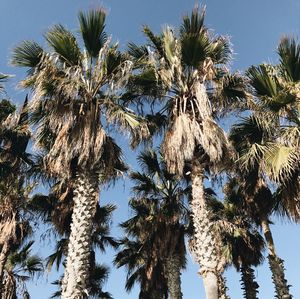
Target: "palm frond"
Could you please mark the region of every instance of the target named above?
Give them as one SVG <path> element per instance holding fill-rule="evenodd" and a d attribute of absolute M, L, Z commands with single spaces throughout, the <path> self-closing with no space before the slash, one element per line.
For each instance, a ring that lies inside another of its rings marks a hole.
<path fill-rule="evenodd" d="M 15 48 L 13 50 L 11 62 L 14 66 L 30 68 L 28 69 L 31 70 L 36 67 L 37 67 L 41 60 L 43 52 L 43 48 L 40 45 L 33 41 L 24 41 L 21 43 Z"/>
<path fill-rule="evenodd" d="M 103 9 L 98 10 L 94 10 L 87 12 L 89 13 L 80 12 L 78 16 L 80 28 L 81 35 L 84 42 L 85 47 L 90 57 L 95 58 L 98 56 L 100 50 L 104 45 L 107 39 L 107 36 L 104 30 L 105 28 L 105 23 L 106 15 Z"/>
<path fill-rule="evenodd" d="M 191 16 L 188 15 L 184 16 L 180 30 L 180 35 L 183 36 L 187 34 L 195 35 L 199 35 L 200 32 L 206 29 L 204 26 L 205 12 L 206 14 L 205 7 L 201 7 L 200 11 L 198 6 L 195 6 L 193 10 L 192 11 Z"/>
<path fill-rule="evenodd" d="M 300 46 L 296 39 L 292 37 L 286 37 L 288 36 L 281 38 L 277 51 L 280 59 L 280 63 L 279 66 L 282 77 L 287 81 L 296 82 L 300 80 Z"/>
<path fill-rule="evenodd" d="M 147 47 L 143 45 L 144 46 L 139 46 L 132 42 L 128 44 L 128 54 L 133 57 L 137 60 L 140 60 L 148 56 L 149 53 Z"/>
<path fill-rule="evenodd" d="M 2 83 L 6 82 L 8 78 L 12 77 L 11 75 L 0 73 L 0 93 L 3 93 L 4 91 L 4 87 Z"/>
<path fill-rule="evenodd" d="M 64 62 L 71 66 L 79 65 L 81 60 L 81 53 L 78 45 L 76 39 L 71 32 L 61 25 L 56 25 L 45 34 L 45 38 L 52 49 L 58 54 L 60 59 Z"/>
<path fill-rule="evenodd" d="M 281 88 L 278 80 L 276 76 L 275 75 L 275 71 L 272 65 L 261 64 L 263 65 L 256 66 L 252 66 L 246 71 L 246 75 L 249 77 L 250 81 L 251 84 L 254 89 L 257 96 L 266 96 L 271 98 L 277 96 Z"/>
<path fill-rule="evenodd" d="M 67 251 L 67 249 L 68 239 L 63 238 L 57 242 L 54 253 L 47 257 L 46 267 L 49 272 L 50 272 L 55 262 L 56 267 L 56 271 L 59 271 L 59 269 L 62 263 L 63 258 Z"/>
<path fill-rule="evenodd" d="M 148 26 L 144 26 L 143 29 L 143 31 L 146 36 L 155 50 L 156 51 L 158 52 L 161 58 L 164 57 L 163 42 L 162 37 L 154 34 Z"/>
<path fill-rule="evenodd" d="M 279 144 L 269 143 L 264 153 L 264 160 L 266 169 L 273 179 L 278 182 L 283 181 L 289 178 L 292 174 L 295 168 L 295 166 L 299 164 L 299 152 L 297 148 L 288 146 L 281 145 Z"/>

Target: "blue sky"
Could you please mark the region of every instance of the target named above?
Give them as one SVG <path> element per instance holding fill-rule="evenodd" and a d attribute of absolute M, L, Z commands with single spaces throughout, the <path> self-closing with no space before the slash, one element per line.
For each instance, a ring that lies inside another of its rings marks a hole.
<path fill-rule="evenodd" d="M 154 31 L 158 32 L 164 24 L 170 24 L 175 27 L 179 25 L 182 16 L 193 8 L 195 1 L 187 0 L 106 0 L 102 1 L 78 0 L 0 0 L 0 72 L 8 73 L 17 75 L 7 85 L 7 91 L 14 101 L 21 103 L 25 93 L 16 88 L 16 82 L 24 76 L 24 71 L 10 67 L 8 62 L 10 57 L 11 49 L 24 39 L 33 39 L 43 44 L 42 34 L 52 25 L 60 23 L 72 30 L 77 30 L 77 14 L 80 9 L 96 8 L 104 6 L 108 12 L 107 25 L 107 31 L 112 35 L 114 40 L 118 40 L 122 48 L 126 47 L 127 42 L 132 41 L 139 43 L 143 43 L 143 36 L 141 30 L 142 24 L 148 24 Z M 214 30 L 215 34 L 225 34 L 230 36 L 234 51 L 233 70 L 243 70 L 252 64 L 257 64 L 265 61 L 276 62 L 276 56 L 275 49 L 281 36 L 286 34 L 299 36 L 300 24 L 299 12 L 300 8 L 300 1 L 294 0 L 248 0 L 210 0 L 201 2 L 207 6 L 207 12 L 206 25 Z M 286 261 L 287 279 L 292 286 L 291 290 L 295 298 L 300 298 L 300 286 L 298 281 L 300 276 L 299 242 L 300 230 L 299 226 L 288 224 L 281 220 L 276 220 L 276 225 L 272 226 L 279 255 Z M 119 207 L 114 216 L 113 231 L 114 235 L 121 236 L 117 224 L 130 216 L 130 212 L 127 207 L 130 185 L 127 180 L 123 180 L 113 188 L 100 194 L 102 203 L 113 202 Z M 197 276 L 197 265 L 190 259 L 187 270 L 182 274 L 184 298 L 189 299 L 205 298 L 201 280 Z M 125 274 L 123 270 L 113 270 L 105 289 L 113 294 L 115 299 L 126 298 L 137 298 L 138 290 L 134 290 L 130 295 L 124 292 Z M 271 277 L 267 265 L 257 268 L 256 274 L 260 285 L 260 299 L 274 298 Z M 30 286 L 32 299 L 48 298 L 53 288 L 49 286 L 51 281 L 55 280 L 56 274 L 52 273 L 47 277 L 38 280 Z M 226 273 L 231 299 L 241 299 L 241 294 L 238 275 L 234 270 L 230 270 Z M 136 167 L 134 156 L 127 148 L 126 142 L 122 142 L 127 161 L 131 166 Z M 39 250 L 42 255 L 46 255 L 51 252 L 51 243 L 44 242 L 44 247 Z M 109 252 L 106 256 L 101 257 L 106 264 L 111 264 L 113 252 Z"/>

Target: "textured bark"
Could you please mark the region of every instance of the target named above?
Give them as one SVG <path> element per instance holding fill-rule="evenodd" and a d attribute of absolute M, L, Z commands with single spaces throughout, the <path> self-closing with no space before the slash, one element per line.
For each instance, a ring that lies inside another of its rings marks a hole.
<path fill-rule="evenodd" d="M 226 285 L 226 281 L 225 277 L 222 276 L 224 275 L 219 275 L 218 278 L 218 285 L 219 299 L 230 299 L 230 298 L 227 294 L 228 289 Z"/>
<path fill-rule="evenodd" d="M 170 299 L 182 299 L 181 284 L 181 275 L 180 271 L 181 269 L 181 265 L 179 256 L 174 254 L 167 259 L 166 264 L 166 271 L 168 286 L 170 297 Z"/>
<path fill-rule="evenodd" d="M 258 295 L 259 291 L 258 290 L 259 286 L 257 282 L 255 280 L 254 270 L 251 267 L 247 266 L 243 266 L 241 269 L 241 281 L 243 293 L 245 299 L 258 299 Z"/>
<path fill-rule="evenodd" d="M 194 257 L 195 261 L 199 263 L 200 267 L 199 274 L 202 276 L 206 294 L 206 299 L 219 299 L 218 282 L 218 276 L 222 274 L 223 270 L 223 266 L 217 249 L 217 244 L 213 228 L 213 223 L 210 219 L 210 214 L 205 201 L 205 196 L 203 182 L 203 169 L 195 160 L 192 169 L 192 189 L 191 212 L 194 228 L 194 233 L 190 248 L 191 252 Z"/>
<path fill-rule="evenodd" d="M 4 242 L 0 255 L 0 298 L 2 298 L 3 288 L 4 283 L 3 281 L 4 273 L 4 269 L 9 253 L 9 242 L 7 241 L 8 242 Z"/>
<path fill-rule="evenodd" d="M 275 297 L 279 299 L 291 299 L 292 297 L 289 291 L 290 286 L 285 278 L 285 274 L 284 261 L 278 257 L 276 253 L 273 239 L 269 224 L 268 219 L 262 218 L 261 224 L 266 241 L 268 249 L 269 254 L 268 255 L 269 266 L 272 273 L 272 279 L 275 286 L 275 291 L 276 295 Z"/>
<path fill-rule="evenodd" d="M 17 299 L 17 286 L 16 281 L 13 275 L 9 274 L 7 276 L 6 274 L 3 284 L 3 294 L 1 297 L 1 299 Z"/>
<path fill-rule="evenodd" d="M 64 277 L 62 284 L 62 298 L 67 299 L 79 299 L 88 297 L 90 264 L 91 244 L 91 237 L 94 214 L 95 216 L 99 192 L 96 178 L 90 176 L 90 174 L 82 172 L 77 174 L 75 183 L 74 194 L 74 205 L 72 217 L 71 231 L 68 246 L 68 253 Z"/>

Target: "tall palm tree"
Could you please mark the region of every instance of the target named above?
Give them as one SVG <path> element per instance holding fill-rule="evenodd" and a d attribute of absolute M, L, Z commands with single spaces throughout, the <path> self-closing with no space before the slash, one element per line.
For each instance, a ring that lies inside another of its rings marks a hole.
<path fill-rule="evenodd" d="M 70 225 L 72 217 L 73 204 L 73 190 L 70 188 L 63 188 L 59 183 L 55 183 L 52 187 L 53 192 L 47 196 L 39 194 L 34 195 L 30 201 L 29 208 L 34 214 L 46 224 L 51 225 L 54 235 L 59 237 L 56 243 L 55 251 L 47 258 L 47 270 L 50 271 L 55 264 L 57 272 L 60 269 L 61 265 L 65 265 L 65 258 L 67 255 L 70 230 Z M 107 205 L 102 207 L 97 203 L 96 213 L 93 220 L 93 225 L 91 239 L 92 239 L 91 258 L 90 265 L 91 265 L 89 282 L 88 282 L 91 298 L 111 299 L 111 295 L 107 292 L 103 292 L 103 285 L 108 277 L 109 271 L 107 267 L 97 264 L 95 255 L 97 248 L 102 252 L 106 251 L 107 246 L 114 248 L 118 247 L 118 243 L 114 238 L 110 236 L 110 225 L 113 211 L 115 210 L 115 206 L 111 205 Z M 54 294 L 52 298 L 61 297 L 61 289 Z M 53 283 L 61 286 L 62 279 Z"/>
<path fill-rule="evenodd" d="M 25 212 L 29 193 L 32 188 L 25 184 L 26 172 L 31 161 L 26 150 L 30 136 L 28 125 L 27 102 L 27 97 L 20 112 L 14 112 L 15 108 L 9 101 L 1 100 L 1 112 L 0 135 L 0 229 L 1 227 L 0 242 L 1 249 L 0 256 L 0 295 L 2 291 L 4 267 L 9 255 L 15 246 L 17 246 L 30 231 L 30 226 Z"/>
<path fill-rule="evenodd" d="M 32 246 L 34 242 L 31 241 L 26 244 L 23 244 L 10 253 L 5 265 L 5 274 L 4 278 L 2 298 L 9 299 L 18 299 L 18 293 L 25 299 L 31 298 L 26 287 L 26 282 L 31 279 L 36 275 L 43 271 L 43 265 L 42 261 L 39 256 L 31 254 Z"/>
<path fill-rule="evenodd" d="M 253 115 L 246 118 L 238 124 L 234 125 L 230 137 L 240 156 L 237 166 L 235 179 L 231 183 L 231 190 L 237 193 L 240 198 L 242 207 L 257 225 L 261 227 L 265 238 L 268 251 L 268 256 L 269 264 L 272 274 L 272 278 L 275 286 L 277 298 L 291 298 L 289 290 L 289 286 L 285 278 L 283 261 L 276 253 L 274 242 L 270 227 L 270 217 L 272 213 L 277 212 L 286 211 L 286 215 L 291 217 L 288 211 L 289 207 L 285 206 L 286 202 L 275 196 L 271 191 L 266 182 L 261 161 L 252 157 L 259 153 L 259 148 L 265 146 L 268 141 L 272 132 L 267 124 L 265 119 L 261 121 L 257 116 Z M 263 158 L 263 154 L 260 154 Z"/>
<path fill-rule="evenodd" d="M 258 113 L 262 112 L 264 116 L 272 119 L 272 136 L 267 143 L 260 147 L 259 151 L 253 158 L 263 159 L 264 169 L 269 176 L 273 180 L 280 186 L 282 199 L 289 208 L 289 212 L 295 219 L 299 218 L 299 186 L 299 127 L 300 123 L 299 118 L 299 93 L 298 88 L 300 77 L 300 44 L 293 38 L 283 37 L 280 42 L 277 51 L 279 58 L 279 64 L 275 65 L 268 65 L 264 64 L 250 67 L 247 72 L 253 91 L 255 98 L 254 110 Z M 267 122 L 269 127 L 271 122 Z"/>
<path fill-rule="evenodd" d="M 36 137 L 38 143 L 40 138 L 45 137 L 45 128 L 49 128 L 48 135 L 55 136 L 49 152 L 44 159 L 45 165 L 52 174 L 63 180 L 71 180 L 74 187 L 74 205 L 67 260 L 63 284 L 62 298 L 80 298 L 88 296 L 89 259 L 91 244 L 91 233 L 93 220 L 96 210 L 99 192 L 99 177 L 113 173 L 116 165 L 120 159 L 120 150 L 105 130 L 105 124 L 116 124 L 120 130 L 127 129 L 133 133 L 133 146 L 140 139 L 148 135 L 148 130 L 144 122 L 122 104 L 119 96 L 130 72 L 132 64 L 127 57 L 119 52 L 116 44 L 112 45 L 105 31 L 105 14 L 103 10 L 95 10 L 88 13 L 80 12 L 78 17 L 80 37 L 83 42 L 84 48 L 79 47 L 80 43 L 73 34 L 61 25 L 56 25 L 44 35 L 50 49 L 48 52 L 36 43 L 31 41 L 25 41 L 14 50 L 12 61 L 14 65 L 28 67 L 28 77 L 20 83 L 25 87 L 31 87 L 33 91 L 33 98 L 30 106 L 32 111 L 41 111 L 40 117 L 33 119 L 37 125 Z"/>
<path fill-rule="evenodd" d="M 107 267 L 97 264 L 96 264 L 92 266 L 90 277 L 90 298 L 97 299 L 112 299 L 111 294 L 103 291 L 103 286 L 108 277 L 109 273 L 109 271 Z M 62 277 L 61 280 L 57 280 L 52 283 L 53 285 L 57 285 L 60 289 L 54 293 L 50 298 L 60 298 L 61 296 L 61 285 Z"/>
<path fill-rule="evenodd" d="M 226 183 L 223 190 L 225 193 L 225 200 L 223 204 L 218 203 L 222 208 L 222 216 L 225 221 L 234 225 L 230 230 L 222 230 L 222 238 L 225 245 L 223 251 L 227 253 L 229 259 L 234 266 L 241 274 L 241 281 L 245 299 L 257 299 L 259 285 L 256 282 L 253 268 L 261 264 L 264 258 L 263 256 L 263 252 L 265 248 L 265 244 L 262 236 L 258 233 L 256 225 L 245 209 L 245 203 L 240 192 L 239 186 L 235 178 L 233 178 Z"/>
<path fill-rule="evenodd" d="M 162 153 L 171 173 L 183 174 L 184 166 L 187 161 L 191 162 L 192 197 L 191 210 L 195 232 L 192 253 L 201 267 L 200 273 L 204 280 L 207 298 L 218 298 L 218 274 L 223 271 L 224 265 L 219 258 L 218 250 L 212 230 L 212 226 L 205 200 L 203 183 L 204 179 L 204 170 L 210 167 L 219 165 L 225 161 L 229 161 L 230 152 L 225 134 L 215 121 L 215 117 L 224 113 L 231 107 L 238 106 L 239 98 L 245 98 L 244 85 L 244 79 L 237 74 L 230 75 L 226 66 L 230 58 L 231 52 L 228 39 L 224 37 L 213 36 L 204 25 L 204 11 L 199 12 L 198 8 L 195 8 L 190 16 L 184 17 L 178 37 L 170 27 L 166 27 L 162 34 L 156 35 L 147 27 L 143 28 L 149 42 L 146 46 L 130 45 L 129 53 L 134 57 L 136 62 L 135 66 L 141 71 L 129 81 L 129 95 L 136 94 L 138 99 L 159 99 L 160 113 L 166 118 L 160 123 L 165 125 L 162 149 Z"/>
<path fill-rule="evenodd" d="M 153 260 L 152 255 L 153 249 L 148 241 L 147 246 L 138 240 L 126 238 L 121 240 L 122 248 L 116 256 L 115 261 L 116 266 L 119 267 L 125 266 L 127 269 L 127 274 L 125 287 L 126 291 L 130 292 L 135 284 L 139 284 L 140 286 L 139 299 L 155 299 L 157 298 L 168 299 L 168 288 L 166 278 L 163 271 L 164 271 L 161 260 Z"/>
<path fill-rule="evenodd" d="M 231 181 L 225 185 L 225 199 L 221 201 L 217 199 L 215 192 L 208 188 L 206 190 L 206 202 L 213 215 L 211 220 L 214 222 L 214 229 L 217 233 L 217 239 L 222 252 L 223 257 L 227 262 L 228 265 L 233 264 L 238 271 L 241 271 L 242 276 L 241 280 L 243 289 L 244 289 L 245 298 L 256 299 L 258 285 L 254 280 L 254 275 L 251 275 L 252 271 L 251 266 L 257 266 L 262 262 L 263 258 L 262 250 L 264 249 L 264 242 L 262 238 L 241 205 L 240 194 L 236 194 Z M 220 298 L 227 298 L 225 281 L 220 276 L 219 284 L 221 293 L 219 294 Z"/>
<path fill-rule="evenodd" d="M 116 256 L 116 263 L 118 267 L 126 265 L 129 273 L 135 272 L 146 273 L 146 279 L 149 281 L 157 279 L 154 269 L 161 272 L 164 278 L 162 281 L 166 281 L 169 294 L 171 299 L 182 299 L 180 271 L 185 266 L 185 246 L 184 239 L 187 229 L 187 219 L 188 215 L 185 204 L 189 190 L 175 175 L 168 172 L 166 165 L 157 155 L 153 150 L 149 150 L 142 153 L 138 158 L 143 172 L 133 172 L 130 176 L 134 184 L 133 189 L 134 197 L 130 202 L 130 207 L 134 212 L 134 216 L 121 225 L 124 229 L 128 237 L 134 238 L 132 242 L 126 238 L 124 241 L 124 249 Z M 130 260 L 139 258 L 143 259 L 144 269 L 141 269 L 139 264 L 131 266 Z M 140 247 L 138 255 L 134 256 L 130 250 L 136 246 Z M 165 288 L 161 286 L 161 296 L 165 295 Z M 141 294 L 143 291 L 143 284 L 148 285 L 145 282 L 141 284 Z M 149 294 L 155 290 L 148 289 Z M 154 282 L 151 287 L 155 286 Z"/>

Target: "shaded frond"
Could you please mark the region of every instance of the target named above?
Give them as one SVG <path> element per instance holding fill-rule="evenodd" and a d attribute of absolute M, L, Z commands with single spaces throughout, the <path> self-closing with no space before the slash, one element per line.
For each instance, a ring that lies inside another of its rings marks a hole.
<path fill-rule="evenodd" d="M 31 70 L 36 67 L 37 67 L 40 62 L 42 57 L 43 51 L 42 47 L 40 45 L 33 41 L 24 41 L 21 43 L 13 50 L 12 55 L 11 63 L 15 66 L 22 67 L 26 67 L 30 69 Z"/>
<path fill-rule="evenodd" d="M 85 47 L 89 55 L 94 58 L 98 56 L 100 50 L 104 45 L 107 39 L 107 36 L 104 30 L 105 28 L 105 23 L 106 15 L 103 9 L 98 10 L 94 10 L 87 12 L 89 13 L 80 12 L 78 16 L 80 26 L 80 30 L 83 41 L 84 41 Z"/>

